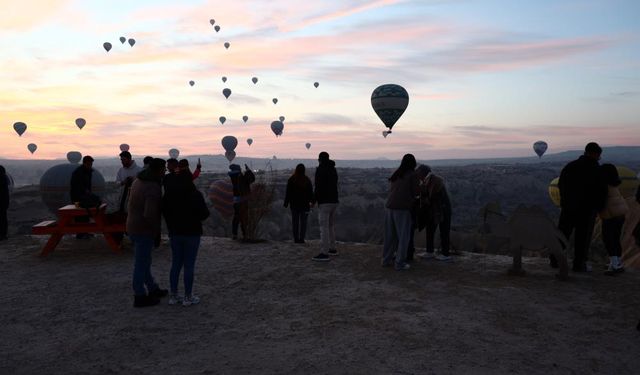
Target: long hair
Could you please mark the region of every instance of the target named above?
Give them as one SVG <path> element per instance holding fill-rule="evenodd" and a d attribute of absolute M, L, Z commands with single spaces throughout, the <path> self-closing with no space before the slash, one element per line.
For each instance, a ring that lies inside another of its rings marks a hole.
<path fill-rule="evenodd" d="M 402 159 L 401 163 L 399 167 L 392 175 L 389 179 L 389 181 L 393 182 L 400 178 L 402 178 L 406 173 L 414 170 L 417 164 L 415 157 L 411 154 L 405 154 Z"/>
<path fill-rule="evenodd" d="M 619 176 L 618 172 L 616 168 L 613 164 L 603 164 L 600 168 L 602 176 L 607 184 L 616 187 L 621 184 L 621 180 Z"/>
<path fill-rule="evenodd" d="M 296 185 L 301 187 L 305 185 L 306 181 L 306 173 L 305 175 L 306 170 L 305 165 L 301 163 L 296 166 L 294 172 L 290 178 Z"/>

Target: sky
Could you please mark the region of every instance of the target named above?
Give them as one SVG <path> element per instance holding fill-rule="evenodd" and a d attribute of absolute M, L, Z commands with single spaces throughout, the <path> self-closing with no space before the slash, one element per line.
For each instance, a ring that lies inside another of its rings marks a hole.
<path fill-rule="evenodd" d="M 604 145 L 640 145 L 640 0 L 517 0 L 269 0 L 180 0 L 109 0 L 0 0 L 0 159 L 60 159 L 73 150 L 96 157 L 117 157 L 120 143 L 129 143 L 132 154 L 166 157 L 169 148 L 179 148 L 181 155 L 222 154 L 221 138 L 229 134 L 238 138 L 237 155 L 248 157 L 315 158 L 319 151 L 328 151 L 334 159 L 399 159 L 408 152 L 421 159 L 534 156 L 532 144 L 541 139 L 549 144 L 548 154 L 582 147 L 591 140 Z M 410 95 L 408 108 L 385 139 L 381 133 L 386 129 L 370 106 L 371 93 L 377 86 L 390 83 L 402 85 Z M 283 136 L 275 137 L 269 125 L 280 116 L 285 116 Z M 13 129 L 14 122 L 25 122 L 29 129 L 20 137 Z M 119 42 L 121 36 L 137 40 L 133 47 Z M 75 126 L 76 117 L 88 122 L 82 130 Z M 33 155 L 26 148 L 30 142 L 39 146 Z M 228 100 L 221 94 L 224 87 L 233 90 Z M 102 46 L 106 41 L 114 46 L 108 53 Z M 209 19 L 222 28 L 216 33 Z"/>

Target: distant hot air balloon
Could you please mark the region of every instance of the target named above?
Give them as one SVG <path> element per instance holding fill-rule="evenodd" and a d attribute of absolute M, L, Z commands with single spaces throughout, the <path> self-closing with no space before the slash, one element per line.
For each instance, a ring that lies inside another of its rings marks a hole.
<path fill-rule="evenodd" d="M 236 156 L 236 155 L 235 151 L 226 151 L 225 154 L 225 156 L 229 162 L 233 161 L 233 160 Z"/>
<path fill-rule="evenodd" d="M 314 84 L 313 84 L 315 88 L 318 88 L 319 86 L 319 82 L 314 82 Z"/>
<path fill-rule="evenodd" d="M 194 86 L 195 83 L 192 79 L 190 82 L 189 80 L 189 85 L 192 86 Z"/>
<path fill-rule="evenodd" d="M 168 153 L 170 158 L 177 159 L 179 157 L 180 151 L 178 149 L 174 148 L 173 148 L 168 151 Z"/>
<path fill-rule="evenodd" d="M 225 97 L 226 98 L 228 99 L 232 92 L 231 91 L 229 88 L 224 88 L 222 92 Z"/>
<path fill-rule="evenodd" d="M 104 42 L 106 43 L 103 43 L 103 47 L 108 53 L 112 48 L 112 44 L 108 42 Z"/>
<path fill-rule="evenodd" d="M 25 123 L 21 122 L 17 122 L 13 124 L 13 127 L 16 133 L 20 136 L 26 131 L 27 127 L 27 126 Z"/>
<path fill-rule="evenodd" d="M 390 132 L 386 130 L 381 132 L 383 133 L 382 134 L 384 138 L 386 138 Z"/>
<path fill-rule="evenodd" d="M 215 24 L 215 20 L 214 19 L 210 19 L 209 21 L 212 26 Z"/>
<path fill-rule="evenodd" d="M 281 121 L 273 121 L 271 124 L 271 129 L 276 136 L 277 137 L 281 135 L 283 131 L 284 125 Z"/>
<path fill-rule="evenodd" d="M 70 163 L 74 164 L 78 164 L 81 160 L 82 159 L 82 155 L 80 152 L 76 151 L 69 151 L 67 154 L 67 159 Z"/>
<path fill-rule="evenodd" d="M 221 124 L 224 124 L 226 120 L 226 117 L 222 116 L 218 118 L 220 119 L 219 120 Z"/>
<path fill-rule="evenodd" d="M 119 42 L 120 40 L 121 44 L 124 44 L 126 41 L 127 40 L 126 37 L 122 36 L 119 38 Z"/>
<path fill-rule="evenodd" d="M 305 146 L 307 150 L 310 149 L 311 145 L 310 143 L 306 143 Z"/>
<path fill-rule="evenodd" d="M 122 144 L 120 144 L 119 148 L 121 152 L 129 151 L 130 147 L 128 144 L 124 143 Z"/>
<path fill-rule="evenodd" d="M 134 46 L 136 42 L 135 39 L 131 38 L 129 39 L 128 40 L 128 44 L 132 47 Z"/>
<path fill-rule="evenodd" d="M 274 104 L 274 105 L 277 104 L 278 100 L 277 98 L 273 98 L 272 101 Z"/>
<path fill-rule="evenodd" d="M 386 84 L 378 87 L 374 90 L 371 96 L 371 105 L 378 116 L 389 130 L 390 134 L 392 128 L 407 108 L 409 101 L 409 96 L 406 90 L 401 86 L 394 84 Z"/>
<path fill-rule="evenodd" d="M 218 25 L 217 24 L 214 28 L 216 32 L 219 32 L 220 30 L 220 26 Z"/>
<path fill-rule="evenodd" d="M 222 78 L 223 83 L 226 83 L 227 79 L 226 75 L 225 77 L 224 75 Z"/>
<path fill-rule="evenodd" d="M 285 117 L 284 116 L 280 116 L 279 119 L 282 123 L 283 122 L 285 121 Z"/>
<path fill-rule="evenodd" d="M 76 126 L 80 129 L 82 129 L 86 124 L 86 120 L 82 118 L 77 118 L 75 121 Z"/>
<path fill-rule="evenodd" d="M 225 42 L 224 45 L 224 46 L 227 50 L 230 46 L 230 43 L 229 42 Z"/>
<path fill-rule="evenodd" d="M 541 158 L 548 148 L 548 144 L 546 142 L 542 141 L 538 141 L 533 144 L 533 149 L 537 155 Z"/>
<path fill-rule="evenodd" d="M 238 142 L 236 137 L 227 135 L 229 136 L 224 136 L 221 141 L 221 143 L 225 151 L 234 151 L 237 146 Z"/>
<path fill-rule="evenodd" d="M 247 144 L 250 146 L 252 145 L 253 141 L 253 139 L 252 138 L 248 138 L 247 140 Z"/>
<path fill-rule="evenodd" d="M 245 114 L 242 118 L 245 124 L 248 120 L 250 118 L 246 115 Z"/>
<path fill-rule="evenodd" d="M 256 77 L 254 77 L 251 79 L 254 84 L 256 84 L 258 82 L 258 78 Z"/>
<path fill-rule="evenodd" d="M 36 144 L 32 143 L 29 143 L 27 147 L 28 149 L 31 153 L 32 154 L 37 150 L 38 146 Z"/>

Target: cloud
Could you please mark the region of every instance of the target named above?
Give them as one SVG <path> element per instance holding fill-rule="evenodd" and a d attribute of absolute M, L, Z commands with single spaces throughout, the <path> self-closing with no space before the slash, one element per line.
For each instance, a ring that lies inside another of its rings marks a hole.
<path fill-rule="evenodd" d="M 1 2 L 2 8 L 0 12 L 0 31 L 26 31 L 50 22 L 54 19 L 55 15 L 73 1 L 71 0 L 28 0 L 16 1 L 10 0 Z"/>

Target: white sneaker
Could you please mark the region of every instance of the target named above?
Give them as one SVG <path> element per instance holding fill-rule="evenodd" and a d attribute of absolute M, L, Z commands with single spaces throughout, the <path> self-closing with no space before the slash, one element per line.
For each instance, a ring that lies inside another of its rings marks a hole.
<path fill-rule="evenodd" d="M 445 262 L 449 262 L 453 260 L 454 259 L 450 256 L 446 256 L 442 254 L 437 254 L 435 257 L 436 260 Z"/>
<path fill-rule="evenodd" d="M 433 253 L 426 252 L 418 254 L 418 256 L 424 259 L 431 259 L 435 258 L 435 254 Z"/>
<path fill-rule="evenodd" d="M 186 307 L 189 306 L 197 304 L 200 302 L 200 298 L 194 295 L 195 296 L 185 296 L 183 302 L 182 300 L 182 305 Z"/>
<path fill-rule="evenodd" d="M 183 297 L 178 295 L 171 295 L 168 302 L 169 305 L 176 305 L 183 302 Z"/>

